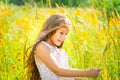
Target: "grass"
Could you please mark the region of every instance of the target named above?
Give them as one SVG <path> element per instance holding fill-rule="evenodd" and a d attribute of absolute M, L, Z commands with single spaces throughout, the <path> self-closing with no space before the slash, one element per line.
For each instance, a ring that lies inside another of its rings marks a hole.
<path fill-rule="evenodd" d="M 100 11 L 92 7 L 90 8 L 70 8 L 60 7 L 57 4 L 57 8 L 40 8 L 36 7 L 24 6 L 6 5 L 1 2 L 0 3 L 0 56 L 0 80 L 19 80 L 23 79 L 24 73 L 25 72 L 23 66 L 24 65 L 23 60 L 24 56 L 23 52 L 24 46 L 26 39 L 28 40 L 27 45 L 27 47 L 33 44 L 42 26 L 42 25 L 46 19 L 48 17 L 53 14 L 57 13 L 61 13 L 67 16 L 68 16 L 72 23 L 72 26 L 64 45 L 63 48 L 68 54 L 69 58 L 70 67 L 82 69 L 93 67 L 99 67 L 101 68 L 101 72 L 99 77 L 91 80 L 118 80 L 120 79 L 120 75 L 119 70 L 120 72 L 119 64 L 120 66 L 120 59 L 119 61 L 120 55 L 120 21 L 120 17 L 118 13 L 116 17 L 114 14 L 114 11 L 112 17 L 108 19 L 106 16 L 105 11 Z"/>

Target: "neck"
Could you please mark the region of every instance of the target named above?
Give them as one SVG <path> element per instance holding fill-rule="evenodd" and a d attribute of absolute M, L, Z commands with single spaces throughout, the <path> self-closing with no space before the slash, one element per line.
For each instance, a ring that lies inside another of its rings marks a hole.
<path fill-rule="evenodd" d="M 56 46 L 51 39 L 47 39 L 46 42 L 47 42 L 55 48 L 56 48 Z"/>

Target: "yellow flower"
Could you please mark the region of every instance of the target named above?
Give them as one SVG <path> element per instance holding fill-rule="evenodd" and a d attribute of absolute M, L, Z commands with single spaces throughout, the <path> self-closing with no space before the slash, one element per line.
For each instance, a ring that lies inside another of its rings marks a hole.
<path fill-rule="evenodd" d="M 110 30 L 108 33 L 109 33 L 112 37 L 114 33 L 113 30 Z"/>
<path fill-rule="evenodd" d="M 100 24 L 100 20 L 99 22 L 98 17 L 96 13 L 91 12 L 87 12 L 87 14 L 86 14 L 82 17 L 89 19 L 91 24 Z M 88 21 L 88 23 L 89 23 L 89 22 Z"/>
<path fill-rule="evenodd" d="M 0 40 L 0 47 L 2 47 L 4 43 L 4 42 L 1 38 Z"/>
<path fill-rule="evenodd" d="M 102 33 L 96 33 L 96 36 L 101 40 L 105 41 L 106 39 L 105 35 Z"/>
<path fill-rule="evenodd" d="M 8 55 L 6 53 L 2 56 L 4 57 L 7 57 Z"/>
<path fill-rule="evenodd" d="M 5 8 L 3 9 L 1 9 L 0 12 L 1 13 L 0 16 L 11 16 L 12 14 L 12 13 L 9 9 Z"/>
<path fill-rule="evenodd" d="M 31 10 L 29 8 L 25 8 L 25 11 L 28 12 Z"/>
<path fill-rule="evenodd" d="M 12 68 L 14 71 L 16 69 L 16 65 L 15 64 Z"/>
<path fill-rule="evenodd" d="M 19 52 L 17 54 L 19 55 L 23 53 Z"/>
<path fill-rule="evenodd" d="M 85 35 L 84 33 L 84 39 L 87 40 L 91 37 L 88 36 L 90 35 L 86 33 Z"/>
<path fill-rule="evenodd" d="M 76 11 L 75 9 L 75 15 L 81 15 L 82 11 L 81 13 L 81 9 L 77 9 Z"/>
<path fill-rule="evenodd" d="M 119 80 L 117 76 L 116 80 Z"/>
<path fill-rule="evenodd" d="M 85 45 L 84 44 L 84 41 L 82 41 L 78 44 L 81 46 Z"/>
<path fill-rule="evenodd" d="M 120 20 L 119 22 L 118 18 L 114 17 L 116 18 L 111 18 L 109 19 L 110 23 L 109 21 L 110 26 L 114 25 L 117 26 L 115 27 L 120 26 Z"/>
<path fill-rule="evenodd" d="M 87 14 L 83 16 L 83 18 L 87 18 L 91 20 L 92 18 L 93 20 L 93 14 L 91 12 L 87 12 Z"/>
<path fill-rule="evenodd" d="M 50 12 L 51 16 L 52 15 L 56 13 L 55 9 L 52 9 Z"/>
<path fill-rule="evenodd" d="M 21 61 L 21 59 L 19 58 L 17 58 L 17 61 Z"/>
<path fill-rule="evenodd" d="M 23 27 L 26 32 L 30 30 L 31 28 L 30 29 L 30 24 L 25 24 Z"/>
<path fill-rule="evenodd" d="M 0 36 L 4 35 L 4 34 L 3 30 L 0 30 Z"/>
<path fill-rule="evenodd" d="M 91 21 L 92 24 L 100 24 L 100 21 L 98 19 L 94 19 L 94 17 Z"/>
<path fill-rule="evenodd" d="M 117 30 L 117 34 L 120 35 L 120 30 Z"/>
<path fill-rule="evenodd" d="M 3 23 L 0 23 L 0 27 L 3 27 Z"/>
<path fill-rule="evenodd" d="M 16 22 L 15 20 L 16 24 L 21 25 L 22 24 L 22 20 L 16 20 Z"/>
<path fill-rule="evenodd" d="M 1 1 L 0 4 L 1 7 L 3 5 Z"/>

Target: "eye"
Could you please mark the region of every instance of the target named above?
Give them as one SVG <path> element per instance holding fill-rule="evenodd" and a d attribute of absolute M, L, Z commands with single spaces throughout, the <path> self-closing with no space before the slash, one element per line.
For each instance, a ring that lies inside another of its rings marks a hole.
<path fill-rule="evenodd" d="M 59 33 L 63 35 L 65 33 L 61 32 Z"/>

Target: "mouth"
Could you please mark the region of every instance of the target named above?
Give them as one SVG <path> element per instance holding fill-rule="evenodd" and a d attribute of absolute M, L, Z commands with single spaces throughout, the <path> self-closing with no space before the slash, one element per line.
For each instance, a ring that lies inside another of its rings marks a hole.
<path fill-rule="evenodd" d="M 59 40 L 58 41 L 60 44 L 64 41 Z"/>

